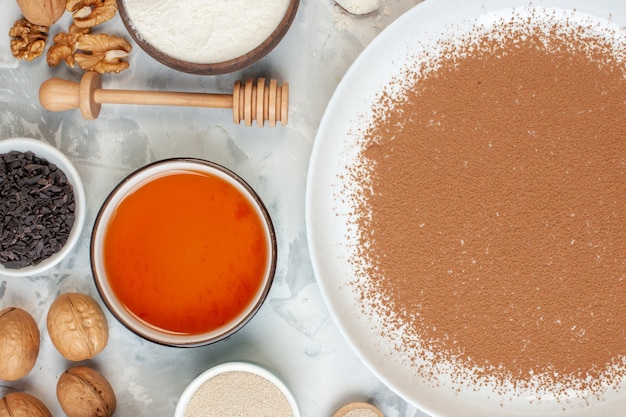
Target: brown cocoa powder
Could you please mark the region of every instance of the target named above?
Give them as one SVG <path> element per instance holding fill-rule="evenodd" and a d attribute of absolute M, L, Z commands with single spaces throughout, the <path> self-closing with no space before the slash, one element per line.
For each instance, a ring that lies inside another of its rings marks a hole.
<path fill-rule="evenodd" d="M 346 188 L 343 196 L 353 200 L 358 244 L 352 262 L 363 313 L 386 317 L 388 333 L 403 335 L 397 348 L 420 364 L 420 373 L 427 375 L 443 363 L 451 364 L 458 383 L 471 374 L 473 384 L 493 383 L 548 391 L 578 389 L 597 392 L 624 378 L 626 358 L 626 64 L 614 45 L 575 25 L 554 23 L 548 30 L 530 21 L 521 28 L 502 23 L 485 33 L 446 43 L 441 54 L 397 80 L 405 86 L 401 97 L 383 93 L 374 109 L 372 121 L 364 131 L 358 161 L 347 175 L 357 190 Z"/>

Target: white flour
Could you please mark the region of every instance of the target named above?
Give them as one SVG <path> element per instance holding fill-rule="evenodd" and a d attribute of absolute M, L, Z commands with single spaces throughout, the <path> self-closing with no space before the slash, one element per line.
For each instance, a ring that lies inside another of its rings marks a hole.
<path fill-rule="evenodd" d="M 133 25 L 143 40 L 171 57 L 195 63 L 205 64 L 222 62 L 239 57 L 251 51 L 262 43 L 278 26 L 286 12 L 289 0 L 124 0 L 126 11 Z"/>

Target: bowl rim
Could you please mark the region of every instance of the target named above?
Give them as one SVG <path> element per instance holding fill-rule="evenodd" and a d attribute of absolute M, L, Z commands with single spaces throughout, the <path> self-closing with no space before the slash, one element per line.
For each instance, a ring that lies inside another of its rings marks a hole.
<path fill-rule="evenodd" d="M 7 153 L 14 150 L 21 152 L 32 151 L 37 157 L 45 159 L 49 162 L 54 164 L 64 172 L 73 189 L 75 205 L 74 216 L 74 222 L 67 239 L 61 250 L 36 264 L 17 269 L 8 269 L 0 264 L 0 275 L 15 277 L 22 277 L 38 275 L 50 269 L 55 266 L 68 256 L 75 246 L 81 235 L 85 221 L 87 208 L 86 197 L 83 182 L 79 173 L 68 157 L 61 151 L 50 143 L 40 139 L 21 137 L 0 139 L 0 153 Z"/>
<path fill-rule="evenodd" d="M 272 371 L 267 367 L 256 362 L 241 360 L 223 362 L 209 368 L 201 373 L 191 381 L 180 396 L 175 409 L 174 417 L 184 417 L 186 409 L 193 395 L 205 382 L 218 375 L 229 372 L 238 371 L 251 373 L 262 377 L 266 379 L 276 386 L 285 396 L 291 408 L 292 413 L 292 417 L 300 417 L 300 412 L 298 404 L 293 394 L 284 382 Z"/>
<path fill-rule="evenodd" d="M 200 75 L 217 75 L 233 72 L 251 65 L 261 59 L 275 48 L 285 36 L 294 20 L 299 6 L 300 0 L 290 0 L 284 15 L 282 19 L 274 31 L 260 44 L 250 51 L 236 58 L 221 62 L 211 63 L 197 63 L 186 61 L 172 57 L 155 47 L 144 39 L 138 30 L 134 26 L 125 6 L 125 0 L 116 0 L 118 9 L 121 19 L 129 34 L 141 49 L 154 59 L 162 64 L 179 71 L 191 74 Z"/>
<path fill-rule="evenodd" d="M 173 347 L 196 347 L 212 344 L 231 336 L 247 324 L 258 311 L 264 302 L 270 290 L 275 276 L 277 261 L 277 240 L 272 220 L 266 207 L 259 196 L 247 182 L 231 170 L 219 164 L 204 159 L 188 157 L 175 157 L 152 162 L 133 171 L 120 181 L 108 195 L 98 211 L 91 234 L 90 245 L 90 262 L 93 278 L 98 292 L 104 303 L 116 319 L 130 331 L 147 340 L 161 345 Z M 103 266 L 98 262 L 97 249 L 103 239 L 107 223 L 106 214 L 115 210 L 117 206 L 115 202 L 116 198 L 121 201 L 126 193 L 133 190 L 154 179 L 161 177 L 168 172 L 170 167 L 174 167 L 174 172 L 201 168 L 205 172 L 227 180 L 243 194 L 254 207 L 264 227 L 266 239 L 268 243 L 268 263 L 263 281 L 252 303 L 237 319 L 213 331 L 188 335 L 164 331 L 139 320 L 131 311 L 126 311 L 110 288 L 106 284 L 106 278 L 98 272 Z"/>

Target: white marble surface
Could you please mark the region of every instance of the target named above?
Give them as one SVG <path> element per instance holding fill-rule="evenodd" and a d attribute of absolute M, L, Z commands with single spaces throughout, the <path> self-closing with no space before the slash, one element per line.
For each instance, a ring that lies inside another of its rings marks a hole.
<path fill-rule="evenodd" d="M 89 267 L 89 238 L 94 218 L 103 200 L 120 179 L 149 162 L 170 157 L 189 156 L 208 159 L 231 168 L 251 184 L 265 201 L 275 224 L 279 250 L 277 275 L 268 299 L 249 324 L 227 341 L 199 348 L 179 349 L 160 346 L 140 339 L 120 325 L 109 313 L 110 341 L 105 351 L 87 363 L 104 373 L 114 387 L 118 401 L 117 416 L 172 416 L 179 396 L 193 378 L 208 367 L 229 360 L 253 360 L 273 369 L 293 391 L 304 417 L 329 416 L 343 403 L 356 400 L 373 402 L 388 416 L 426 416 L 382 385 L 351 350 L 332 320 L 321 296 L 312 271 L 306 241 L 304 200 L 308 161 L 320 120 L 337 83 L 360 52 L 381 30 L 420 0 L 383 0 L 381 10 L 369 16 L 351 16 L 339 9 L 332 0 L 303 0 L 290 32 L 271 54 L 248 69 L 222 76 L 198 76 L 179 73 L 155 62 L 136 46 L 130 57 L 130 69 L 118 75 L 105 75 L 103 82 L 106 88 L 149 89 L 229 93 L 235 80 L 260 76 L 273 77 L 290 83 L 290 113 L 288 126 L 262 129 L 234 125 L 228 110 L 105 105 L 97 121 L 84 121 L 78 111 L 51 114 L 39 106 L 38 86 L 50 76 L 79 80 L 80 72 L 65 67 L 49 68 L 43 57 L 31 63 L 17 63 L 9 53 L 7 31 L 20 12 L 12 0 L 3 0 L 0 21 L 0 77 L 0 139 L 19 136 L 37 138 L 54 144 L 73 161 L 85 182 L 88 204 L 87 222 L 80 241 L 69 259 L 44 275 L 25 278 L 0 277 L 0 308 L 15 304 L 33 313 L 43 333 L 41 351 L 33 372 L 18 382 L 0 382 L 0 396 L 14 390 L 30 392 L 44 401 L 55 415 L 63 415 L 55 396 L 56 380 L 66 368 L 74 365 L 58 355 L 45 332 L 45 316 L 50 304 L 60 292 L 81 291 L 98 298 Z M 98 29 L 130 39 L 118 17 Z M 52 33 L 67 27 L 68 15 L 52 29 Z"/>

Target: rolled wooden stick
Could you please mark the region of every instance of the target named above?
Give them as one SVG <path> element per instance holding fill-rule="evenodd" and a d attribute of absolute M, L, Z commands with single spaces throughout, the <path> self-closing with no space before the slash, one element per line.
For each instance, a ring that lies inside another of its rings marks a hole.
<path fill-rule="evenodd" d="M 42 84 L 39 91 L 39 100 L 43 107 L 50 111 L 63 111 L 78 108 L 84 118 L 93 120 L 98 117 L 102 104 L 125 104 L 179 106 L 217 108 L 232 108 L 234 122 L 238 124 L 243 120 L 246 126 L 251 126 L 256 119 L 258 127 L 263 127 L 266 120 L 271 128 L 279 122 L 286 126 L 288 119 L 288 83 L 283 83 L 280 87 L 276 80 L 271 80 L 267 86 L 264 78 L 259 78 L 256 83 L 250 79 L 244 83 L 237 81 L 234 86 L 233 94 L 219 94 L 109 89 L 102 89 L 100 74 L 93 72 L 86 72 L 79 83 L 56 78 L 49 79 Z"/>

